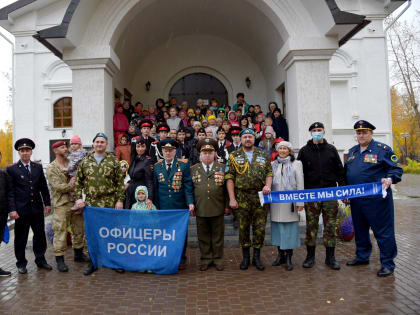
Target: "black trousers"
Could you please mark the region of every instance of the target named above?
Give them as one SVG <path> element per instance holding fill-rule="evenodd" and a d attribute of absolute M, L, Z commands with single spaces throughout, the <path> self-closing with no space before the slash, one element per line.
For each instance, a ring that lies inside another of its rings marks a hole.
<path fill-rule="evenodd" d="M 47 247 L 45 231 L 44 215 L 42 211 L 41 213 L 31 214 L 25 215 L 16 220 L 15 221 L 15 236 L 14 243 L 15 255 L 17 260 L 16 265 L 18 268 L 27 266 L 27 261 L 25 257 L 25 250 L 27 243 L 29 231 L 30 227 L 33 232 L 33 251 L 35 255 L 35 263 L 38 264 L 46 261 L 44 257 Z"/>

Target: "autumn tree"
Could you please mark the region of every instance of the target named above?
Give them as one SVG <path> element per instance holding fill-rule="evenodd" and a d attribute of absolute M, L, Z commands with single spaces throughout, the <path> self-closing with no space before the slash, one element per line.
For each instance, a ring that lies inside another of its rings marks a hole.
<path fill-rule="evenodd" d="M 12 133 L 12 125 L 10 122 L 6 121 L 4 129 L 0 129 L 0 151 L 2 155 L 2 158 L 0 164 L 0 168 L 4 168 L 8 165 L 12 163 L 13 159 Z"/>

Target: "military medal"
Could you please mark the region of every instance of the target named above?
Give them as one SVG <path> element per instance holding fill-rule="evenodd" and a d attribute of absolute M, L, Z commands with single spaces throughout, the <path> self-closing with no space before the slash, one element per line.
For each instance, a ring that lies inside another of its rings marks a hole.
<path fill-rule="evenodd" d="M 201 173 L 200 175 L 197 171 L 193 176 L 192 178 L 194 182 L 194 183 L 198 183 L 201 182 Z"/>
<path fill-rule="evenodd" d="M 371 163 L 377 163 L 377 155 L 375 154 L 366 154 L 364 160 L 364 162 Z"/>
<path fill-rule="evenodd" d="M 218 186 L 222 186 L 224 182 L 224 175 L 225 175 L 223 171 L 222 172 L 222 168 L 220 168 L 220 170 L 215 172 L 214 178 L 215 180 L 215 182 Z"/>
<path fill-rule="evenodd" d="M 158 177 L 159 182 L 164 182 L 165 180 L 163 173 L 159 173 L 159 179 Z"/>
<path fill-rule="evenodd" d="M 177 162 L 177 170 L 174 174 L 172 182 L 172 187 L 174 191 L 175 192 L 179 192 L 181 188 L 182 182 L 182 173 L 180 168 Z"/>

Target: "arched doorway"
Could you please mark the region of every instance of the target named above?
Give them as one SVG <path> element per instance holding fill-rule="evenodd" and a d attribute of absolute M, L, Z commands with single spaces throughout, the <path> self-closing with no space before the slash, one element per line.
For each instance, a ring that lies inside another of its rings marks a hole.
<path fill-rule="evenodd" d="M 169 97 L 175 97 L 180 104 L 183 101 L 187 101 L 190 106 L 194 106 L 198 97 L 204 100 L 205 104 L 209 104 L 211 99 L 214 98 L 218 100 L 220 105 L 228 105 L 228 94 L 224 85 L 216 78 L 211 75 L 204 73 L 193 73 L 184 76 L 177 81 L 172 87 L 169 93 Z"/>

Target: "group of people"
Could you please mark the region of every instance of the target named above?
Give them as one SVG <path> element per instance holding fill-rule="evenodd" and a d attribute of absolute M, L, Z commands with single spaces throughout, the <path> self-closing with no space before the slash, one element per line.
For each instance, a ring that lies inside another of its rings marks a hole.
<path fill-rule="evenodd" d="M 45 259 L 46 243 L 44 228 L 44 212 L 49 213 L 53 204 L 54 253 L 59 271 L 69 271 L 63 257 L 66 249 L 67 221 L 71 227 L 75 261 L 89 263 L 84 275 L 91 275 L 96 269 L 84 252 L 83 210 L 86 205 L 106 208 L 148 210 L 173 209 L 189 209 L 191 216 L 196 216 L 199 245 L 201 255 L 199 269 L 203 272 L 213 265 L 219 271 L 223 271 L 224 216 L 233 211 L 239 225 L 239 241 L 242 251 L 241 271 L 253 264 L 258 270 L 265 270 L 260 253 L 264 243 L 267 217 L 271 210 L 271 243 L 278 248 L 278 254 L 271 266 L 284 266 L 289 271 L 293 269 L 293 250 L 301 246 L 299 232 L 299 212 L 305 209 L 307 226 L 306 239 L 307 256 L 303 264 L 304 269 L 314 267 L 319 217 L 322 212 L 324 226 L 323 241 L 326 251 L 325 264 L 336 271 L 341 268 L 335 257 L 338 202 L 334 201 L 261 205 L 258 193 L 268 194 L 272 191 L 296 190 L 331 187 L 381 181 L 387 193 L 387 198 L 372 197 L 344 200 L 351 203 L 356 243 L 356 258 L 346 264 L 352 266 L 368 264 L 372 246 L 369 235 L 369 227 L 373 230 L 381 252 L 381 267 L 377 276 L 390 276 L 396 266 L 393 261 L 397 253 L 395 240 L 391 184 L 401 181 L 402 171 L 391 148 L 372 139 L 374 126 L 366 121 L 358 121 L 354 127 L 359 144 L 349 150 L 349 154 L 344 166 L 335 147 L 326 141 L 324 125 L 320 122 L 313 123 L 309 128 L 310 139 L 295 158 L 292 143 L 274 133 L 270 139 L 270 126 L 238 126 L 229 122 L 229 116 L 216 131 L 216 136 L 201 127 L 191 131 L 191 138 L 186 145 L 186 129 L 179 124 L 176 138 L 168 137 L 172 129 L 178 127 L 178 123 L 170 125 L 176 108 L 170 107 L 171 114 L 166 123 L 160 123 L 156 129 L 158 140 L 151 138 L 154 122 L 147 116 L 135 123 L 140 129 L 140 134 L 127 139 L 130 152 L 122 160 L 115 149 L 115 155 L 107 151 L 109 136 L 100 132 L 93 138 L 92 151 L 86 153 L 78 136 L 74 136 L 70 141 L 70 152 L 66 141 L 57 141 L 51 146 L 57 158 L 47 166 L 46 179 L 40 165 L 29 160 L 36 143 L 26 137 L 14 143 L 21 159 L 1 173 L 0 202 L 7 200 L 7 205 L 1 205 L 15 222 L 15 254 L 19 273 L 26 273 L 25 247 L 30 226 L 34 233 L 33 249 L 36 257 L 35 262 L 39 268 L 52 269 Z M 180 271 L 186 268 L 187 235 L 179 266 Z M 240 103 L 234 105 L 233 111 L 249 112 L 251 105 Z M 229 134 L 232 140 L 224 157 L 220 149 Z M 227 120 L 230 130 L 222 128 Z M 268 144 L 274 151 L 266 151 Z M 190 154 L 184 154 L 187 146 Z M 2 270 L 2 274 L 11 274 Z M 183 129 L 184 135 L 179 137 Z"/>

